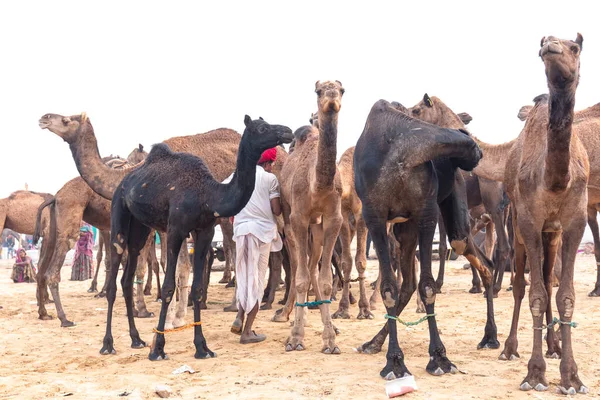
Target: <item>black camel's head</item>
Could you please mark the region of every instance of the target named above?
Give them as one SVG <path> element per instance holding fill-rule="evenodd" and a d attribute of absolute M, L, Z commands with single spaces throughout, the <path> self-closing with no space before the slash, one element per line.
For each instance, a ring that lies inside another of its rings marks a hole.
<path fill-rule="evenodd" d="M 253 120 L 246 114 L 244 121 L 245 126 L 244 135 L 248 140 L 253 151 L 260 155 L 263 151 L 281 144 L 290 143 L 294 138 L 292 131 L 289 127 L 281 125 L 272 125 L 263 120 L 262 117 L 256 120 Z"/>
<path fill-rule="evenodd" d="M 39 121 L 39 127 L 43 129 L 47 129 L 54 133 L 70 144 L 74 143 L 77 139 L 82 128 L 87 124 L 91 125 L 90 121 L 85 112 L 78 115 L 68 116 L 64 116 L 56 114 L 46 114 L 41 117 Z"/>

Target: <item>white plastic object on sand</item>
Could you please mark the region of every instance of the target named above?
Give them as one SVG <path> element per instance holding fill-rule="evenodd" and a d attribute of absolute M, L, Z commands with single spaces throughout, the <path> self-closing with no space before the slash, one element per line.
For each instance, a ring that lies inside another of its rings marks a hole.
<path fill-rule="evenodd" d="M 400 396 L 413 391 L 417 390 L 416 382 L 413 375 L 409 375 L 393 380 L 386 382 L 386 395 L 390 398 Z"/>

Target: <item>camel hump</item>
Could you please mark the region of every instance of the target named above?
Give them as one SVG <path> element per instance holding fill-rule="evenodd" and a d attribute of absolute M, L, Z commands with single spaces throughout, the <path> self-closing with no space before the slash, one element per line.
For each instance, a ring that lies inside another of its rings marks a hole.
<path fill-rule="evenodd" d="M 153 145 L 151 150 L 147 157 L 146 162 L 151 163 L 163 158 L 171 156 L 175 153 L 164 143 L 159 143 L 154 145 Z"/>

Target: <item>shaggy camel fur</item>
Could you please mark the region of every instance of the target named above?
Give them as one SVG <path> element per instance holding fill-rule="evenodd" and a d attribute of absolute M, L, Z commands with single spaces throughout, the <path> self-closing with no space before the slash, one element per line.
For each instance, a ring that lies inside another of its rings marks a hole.
<path fill-rule="evenodd" d="M 114 191 L 123 178 L 137 167 L 120 170 L 113 169 L 105 165 L 101 160 L 98 151 L 97 140 L 92 130 L 78 130 L 79 125 L 71 122 L 70 117 L 53 114 L 46 114 L 40 120 L 39 124 L 42 129 L 46 128 L 56 134 L 68 143 L 76 165 L 81 176 L 91 188 L 95 192 L 107 199 L 112 199 Z M 191 153 L 203 159 L 206 163 L 215 179 L 221 182 L 235 170 L 235 162 L 241 136 L 236 132 L 230 129 L 221 128 L 202 134 L 174 137 L 164 141 L 173 151 Z M 184 325 L 185 321 L 189 276 L 191 266 L 187 251 L 187 247 L 184 243 L 180 253 L 177 282 L 179 298 L 184 300 L 177 303 L 177 309 L 172 308 L 167 323 L 167 328 L 176 327 Z M 161 235 L 162 257 L 166 257 L 168 244 L 166 239 Z"/>
<path fill-rule="evenodd" d="M 495 229 L 498 242 L 498 257 L 496 264 L 497 277 L 494 286 L 494 291 L 496 295 L 500 290 L 505 269 L 510 265 L 510 248 L 504 222 L 504 210 L 507 205 L 505 201 L 503 184 L 480 177 L 473 177 L 471 173 L 462 172 L 467 185 L 467 196 L 469 209 L 482 205 L 491 214 L 493 225 L 491 229 Z M 416 105 L 408 110 L 409 114 L 413 117 L 445 128 L 464 129 L 465 125 L 463 120 L 451 110 L 448 106 L 435 96 L 431 97 L 425 94 L 422 100 Z M 486 255 L 491 259 L 493 248 L 493 241 L 492 230 L 489 230 L 486 241 Z M 473 267 L 472 269 L 474 278 L 473 286 L 470 293 L 481 293 L 480 282 Z M 440 259 L 440 270 L 437 282 L 439 289 L 443 284 L 443 273 L 444 265 Z M 445 250 L 445 232 L 442 236 L 443 224 L 440 220 L 440 245 L 443 241 Z M 468 114 L 462 113 L 462 117 L 469 121 Z M 444 254 L 441 249 L 440 254 Z"/>
<path fill-rule="evenodd" d="M 436 284 L 431 273 L 432 240 L 440 210 L 454 250 L 459 254 L 464 254 L 482 275 L 487 291 L 487 320 L 484 337 L 478 348 L 498 348 L 493 312 L 492 263 L 474 244 L 470 234 L 464 182 L 457 169 L 472 170 L 481 158 L 481 151 L 466 131 L 443 128 L 414 119 L 393 107 L 387 101 L 379 100 L 371 109 L 362 134 L 356 146 L 354 159 L 356 189 L 363 205 L 363 215 L 376 249 L 380 267 L 381 293 L 389 318 L 383 329 L 370 341 L 360 346 L 359 351 L 370 353 L 379 352 L 389 332 L 387 363 L 381 372 L 382 377 L 393 379 L 409 373 L 404 363 L 404 357 L 398 342 L 395 319 L 408 303 L 416 288 L 415 257 L 417 241 L 419 245 L 421 269 L 418 292 L 425 306 L 428 317 L 430 340 L 429 352 L 430 360 L 426 368 L 429 373 L 439 375 L 457 370 L 446 356 L 446 351 L 438 332 L 434 309 Z M 388 241 L 387 223 L 393 223 L 393 231 L 400 245 L 400 266 L 403 280 L 400 291 L 392 269 Z"/>
<path fill-rule="evenodd" d="M 588 296 L 595 297 L 600 296 L 600 233 L 597 218 L 597 213 L 600 208 L 600 103 L 597 104 L 584 110 L 577 111 L 574 116 L 573 128 L 587 152 L 590 164 L 590 175 L 588 185 L 588 196 L 587 221 L 593 235 L 595 256 L 597 267 L 597 277 L 595 286 Z M 533 107 L 529 105 L 521 108 L 518 115 L 519 119 L 523 120 L 527 119 L 529 113 Z M 548 95 L 544 94 L 533 99 L 535 103 L 547 101 Z"/>
<path fill-rule="evenodd" d="M 524 295 L 524 272 L 526 259 L 529 263 L 531 283 L 529 297 L 534 326 L 532 355 L 528 365 L 528 373 L 521 385 L 522 390 L 545 390 L 549 387 L 545 375 L 546 364 L 542 352 L 543 315 L 549 325 L 552 320 L 551 308 L 552 272 L 562 234 L 562 273 L 556 298 L 560 320 L 562 341 L 561 382 L 559 387 L 564 394 L 587 393 L 587 389 L 579 378 L 571 344 L 571 324 L 575 302 L 573 279 L 575 257 L 585 226 L 586 217 L 589 164 L 586 151 L 573 129 L 575 94 L 579 79 L 580 54 L 583 38 L 579 33 L 575 41 L 565 40 L 549 37 L 542 39 L 540 55 L 544 63 L 550 95 L 547 103 L 538 103 L 533 109 L 506 162 L 505 181 L 508 194 L 514 206 L 513 211 L 514 227 L 516 231 L 515 250 L 516 275 L 514 286 L 515 305 L 511 331 L 502 354 L 503 359 L 518 357 L 516 332 L 521 301 Z M 558 342 L 553 329 L 548 329 L 547 339 L 549 356 L 559 356 Z"/>
<path fill-rule="evenodd" d="M 305 303 L 308 299 L 308 290 L 311 283 L 318 301 L 328 301 L 319 306 L 324 327 L 322 336 L 323 342 L 322 352 L 328 354 L 340 354 L 340 349 L 335 343 L 335 332 L 331 319 L 328 302 L 332 293 L 332 276 L 330 268 L 333 250 L 342 223 L 341 206 L 342 187 L 336 163 L 337 133 L 337 122 L 344 90 L 340 81 L 318 81 L 314 87 L 317 95 L 319 135 L 310 134 L 303 143 L 296 143 L 294 151 L 289 157 L 281 173 L 281 200 L 290 259 L 292 279 L 287 304 L 272 317 L 276 321 L 287 321 L 293 305 L 297 299 L 294 325 L 286 344 L 286 351 L 304 350 Z M 309 233 L 309 226 L 312 237 L 312 249 L 308 253 Z M 321 256 L 324 268 L 316 268 Z M 311 255 L 307 263 L 307 254 Z"/>
<path fill-rule="evenodd" d="M 122 286 L 126 301 L 132 347 L 137 348 L 146 346 L 140 338 L 133 319 L 131 294 L 133 271 L 129 266 L 135 265 L 139 252 L 149 233 L 151 228 L 167 232 L 168 240 L 167 270 L 163 290 L 163 301 L 156 333 L 149 356 L 150 361 L 167 359 L 164 349 L 165 342 L 164 333 L 167 310 L 175 291 L 175 266 L 181 246 L 191 231 L 195 231 L 194 258 L 194 277 L 192 287 L 194 302 L 194 342 L 196 349 L 195 358 L 210 358 L 216 355 L 208 349 L 202 330 L 199 302 L 202 290 L 203 271 L 206 258 L 212 239 L 217 217 L 233 217 L 246 205 L 254 189 L 257 163 L 263 151 L 282 143 L 289 143 L 293 138 L 291 130 L 286 126 L 268 124 L 262 119 L 252 121 L 248 115 L 244 121 L 246 128 L 240 142 L 235 173 L 230 183 L 222 184 L 214 179 L 205 163 L 199 158 L 188 153 L 173 153 L 165 143 L 154 146 L 145 163 L 125 177 L 116 190 L 112 205 L 111 242 L 116 249 L 111 256 L 111 277 L 107 291 L 109 300 L 107 326 L 101 354 L 115 353 L 111 329 L 112 310 L 116 294 L 117 267 L 120 262 L 124 248 L 130 250 L 122 281 Z M 82 117 L 77 123 L 91 130 L 90 121 Z"/>

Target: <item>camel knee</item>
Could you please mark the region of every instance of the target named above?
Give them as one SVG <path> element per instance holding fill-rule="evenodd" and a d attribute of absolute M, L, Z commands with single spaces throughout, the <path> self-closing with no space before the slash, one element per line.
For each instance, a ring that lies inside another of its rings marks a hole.
<path fill-rule="evenodd" d="M 380 285 L 380 290 L 384 305 L 388 308 L 394 307 L 396 304 L 396 300 L 398 297 L 398 287 L 396 281 L 393 279 L 383 279 Z"/>
<path fill-rule="evenodd" d="M 535 294 L 531 297 L 530 306 L 531 312 L 534 317 L 539 317 L 543 315 L 546 311 L 547 307 L 548 299 L 547 295 L 545 294 Z"/>
<path fill-rule="evenodd" d="M 435 282 L 431 279 L 420 280 L 419 287 L 419 294 L 424 303 L 428 305 L 435 303 L 435 287 L 436 289 Z"/>
<path fill-rule="evenodd" d="M 557 307 L 559 314 L 569 319 L 572 317 L 574 311 L 575 299 L 573 294 L 565 294 L 561 293 L 557 295 Z"/>
<path fill-rule="evenodd" d="M 195 302 L 201 299 L 202 298 L 203 290 L 202 285 L 198 284 L 193 284 L 191 290 L 192 297 Z"/>
<path fill-rule="evenodd" d="M 452 249 L 459 255 L 463 255 L 467 247 L 467 238 L 460 240 L 458 239 L 452 240 L 450 244 L 451 244 Z"/>
<path fill-rule="evenodd" d="M 304 293 L 308 291 L 309 287 L 309 280 L 301 279 L 302 280 L 297 280 L 295 286 L 297 294 L 298 293 Z"/>
<path fill-rule="evenodd" d="M 330 282 L 326 282 L 321 284 L 321 291 L 323 296 L 327 299 L 331 296 L 332 290 L 332 285 Z"/>

